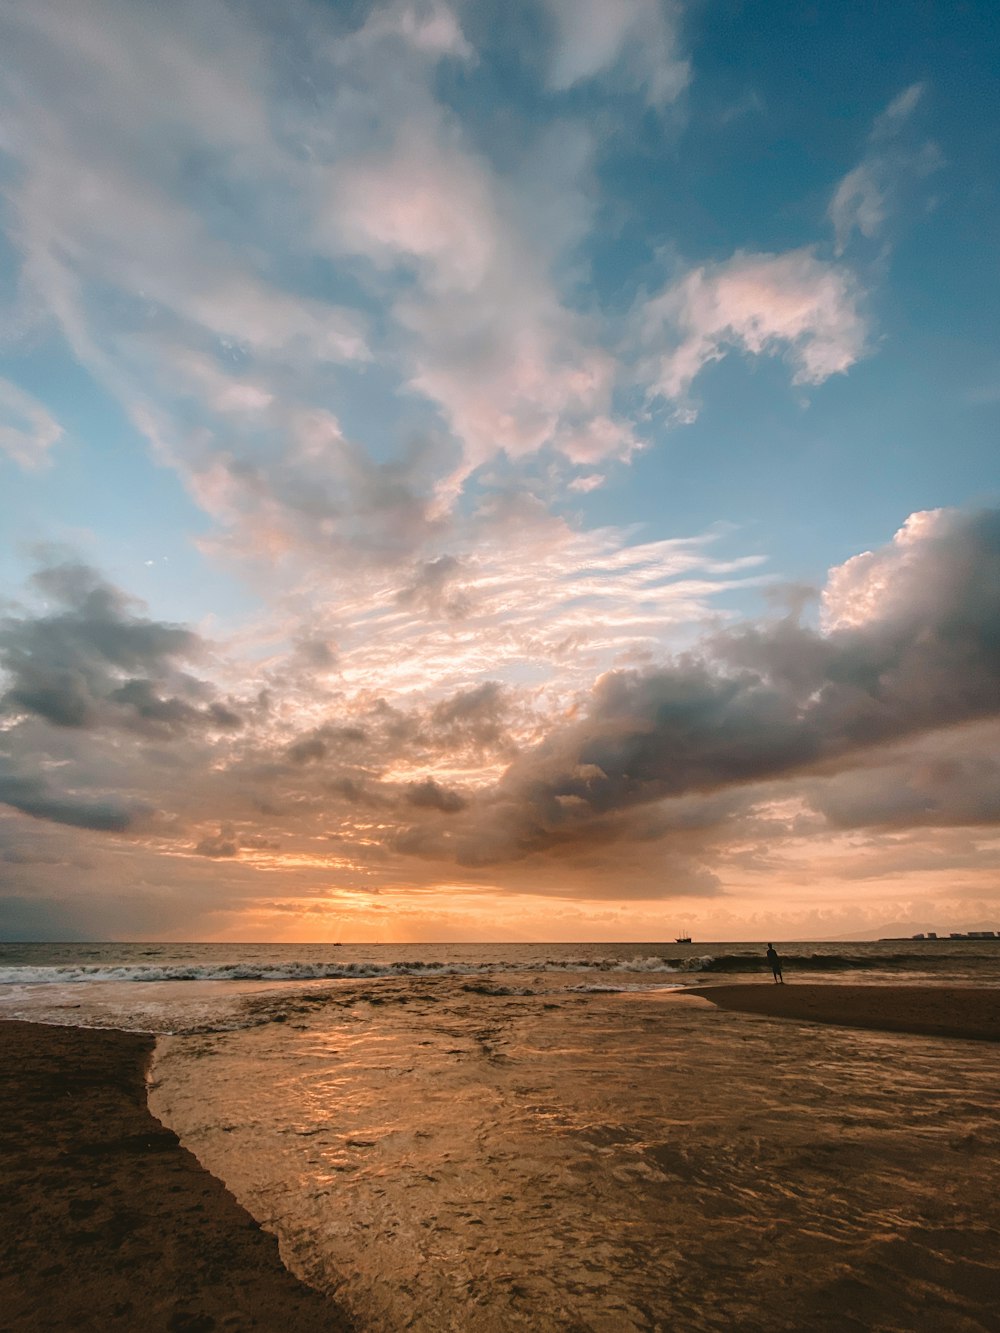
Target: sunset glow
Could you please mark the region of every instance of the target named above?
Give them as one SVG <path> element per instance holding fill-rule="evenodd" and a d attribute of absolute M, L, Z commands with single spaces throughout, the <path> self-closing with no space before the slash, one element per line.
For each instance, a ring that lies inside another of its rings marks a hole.
<path fill-rule="evenodd" d="M 391 0 L 360 4 L 9 0 L 0 19 L 0 295 L 5 317 L 0 359 L 0 937 L 357 941 L 788 939 L 1000 926 L 1000 511 L 997 502 L 996 159 L 990 62 L 954 33 L 929 37 L 899 15 L 856 15 L 855 45 L 841 47 L 843 15 L 814 19 L 633 0 L 612 6 Z"/>

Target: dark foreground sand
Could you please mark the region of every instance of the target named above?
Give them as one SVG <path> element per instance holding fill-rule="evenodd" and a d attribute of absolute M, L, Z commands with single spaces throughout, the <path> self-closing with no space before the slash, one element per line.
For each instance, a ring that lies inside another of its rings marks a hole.
<path fill-rule="evenodd" d="M 700 987 L 695 993 L 724 1009 L 873 1030 L 992 1041 L 1000 1040 L 1000 989 L 980 987 L 789 984 L 779 985 L 768 983 Z"/>
<path fill-rule="evenodd" d="M 281 1264 L 276 1243 L 146 1108 L 144 1074 L 154 1038 L 141 1034 L 0 1021 L 0 1330 L 142 1329 L 197 1333 L 210 1330 L 347 1330 L 352 1326 L 332 1303 L 297 1280 Z"/>

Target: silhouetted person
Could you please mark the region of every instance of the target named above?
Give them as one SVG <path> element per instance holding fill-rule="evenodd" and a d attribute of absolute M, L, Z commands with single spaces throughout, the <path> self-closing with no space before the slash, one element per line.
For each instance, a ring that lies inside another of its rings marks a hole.
<path fill-rule="evenodd" d="M 775 984 L 783 983 L 782 965 L 779 955 L 770 942 L 767 946 L 766 956 L 767 960 L 771 967 Z"/>

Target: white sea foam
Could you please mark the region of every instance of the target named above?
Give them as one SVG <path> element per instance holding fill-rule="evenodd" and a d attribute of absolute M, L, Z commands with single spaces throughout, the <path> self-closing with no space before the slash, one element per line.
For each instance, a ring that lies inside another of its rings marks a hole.
<path fill-rule="evenodd" d="M 0 985 L 33 985 L 114 982 L 290 981 L 345 980 L 387 977 L 472 976 L 494 973 L 529 972 L 610 971 L 654 973 L 682 971 L 677 964 L 658 957 L 637 957 L 628 961 L 612 958 L 557 960 L 505 963 L 495 961 L 454 963 L 400 961 L 384 964 L 367 962 L 323 963 L 289 961 L 273 964 L 266 963 L 183 965 L 128 965 L 32 966 L 0 967 Z"/>

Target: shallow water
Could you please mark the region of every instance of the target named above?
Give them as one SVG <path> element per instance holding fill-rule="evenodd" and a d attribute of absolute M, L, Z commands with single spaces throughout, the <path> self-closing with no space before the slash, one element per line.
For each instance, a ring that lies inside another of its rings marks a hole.
<path fill-rule="evenodd" d="M 916 1329 L 994 1329 L 998 1286 L 992 1267 L 1000 1238 L 997 1101 L 1000 1090 L 1000 1050 L 991 1045 L 851 1031 L 722 1012 L 692 994 L 573 992 L 592 975 L 524 974 L 520 993 L 458 976 L 353 983 L 282 1000 L 271 1022 L 253 1029 L 166 1038 L 157 1047 L 151 1106 L 279 1239 L 288 1265 L 352 1309 L 362 1330 L 549 1330 Z"/>

